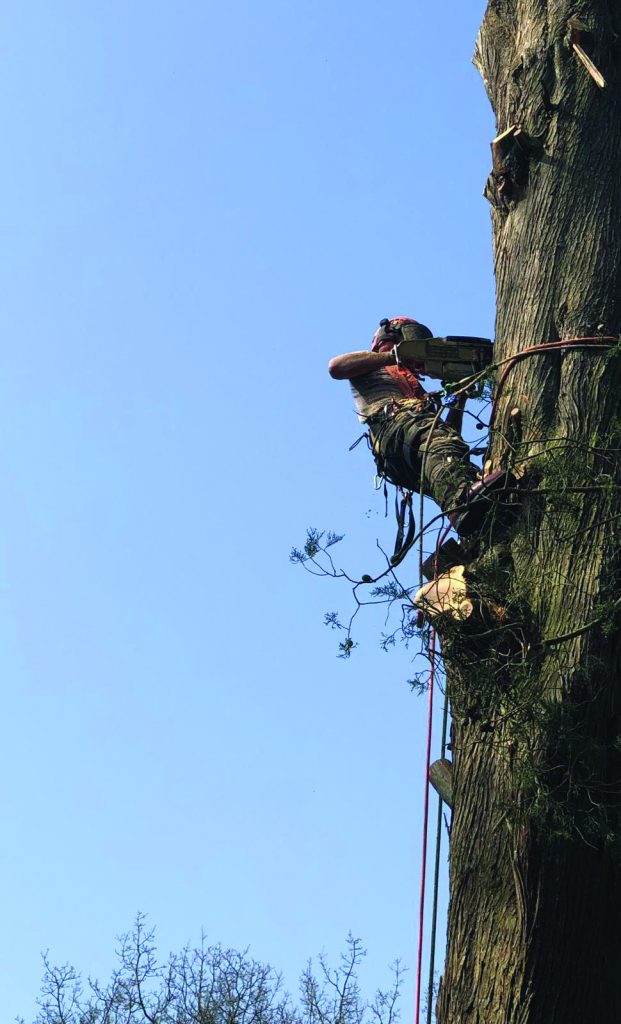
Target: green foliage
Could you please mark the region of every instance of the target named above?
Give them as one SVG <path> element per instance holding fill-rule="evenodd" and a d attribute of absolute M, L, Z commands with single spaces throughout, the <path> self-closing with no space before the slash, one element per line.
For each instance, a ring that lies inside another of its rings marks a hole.
<path fill-rule="evenodd" d="M 543 741 L 538 757 L 522 760 L 520 780 L 529 818 L 544 842 L 551 843 L 579 840 L 594 848 L 617 846 L 621 855 L 621 836 L 618 817 L 619 791 L 620 750 L 615 741 L 611 744 L 591 733 L 585 720 L 585 705 L 576 700 L 566 699 L 561 703 L 547 703 L 537 724 Z M 611 781 L 604 781 L 610 770 L 612 775 Z"/>
<path fill-rule="evenodd" d="M 610 346 L 608 350 L 603 354 L 603 358 L 610 364 L 618 363 L 621 358 L 621 337 L 619 337 L 616 344 Z"/>
<path fill-rule="evenodd" d="M 391 601 L 402 600 L 407 600 L 409 597 L 408 591 L 402 587 L 396 580 L 391 580 L 386 583 L 373 587 L 371 591 L 371 596 L 376 597 L 385 598 Z"/>
<path fill-rule="evenodd" d="M 302 549 L 292 547 L 289 558 L 293 564 L 304 564 L 310 560 L 315 560 L 317 556 L 342 540 L 344 535 L 339 535 L 331 531 L 326 532 L 313 528 L 308 528 L 305 542 Z"/>
<path fill-rule="evenodd" d="M 346 579 L 351 585 L 355 603 L 355 608 L 347 625 L 342 622 L 337 612 L 332 611 L 324 613 L 324 624 L 334 630 L 344 630 L 347 635 L 338 645 L 337 657 L 347 659 L 358 645 L 351 635 L 352 625 L 359 610 L 366 605 L 387 604 L 389 612 L 396 603 L 401 604 L 401 625 L 391 634 L 382 634 L 381 646 L 384 650 L 394 645 L 398 634 L 406 643 L 418 633 L 410 616 L 412 608 L 409 592 L 397 579 L 392 568 L 388 568 L 375 579 L 365 573 L 356 581 L 341 570 L 336 568 L 329 549 L 342 540 L 344 536 L 330 531 L 321 531 L 311 527 L 307 532 L 305 543 L 301 548 L 294 547 L 290 554 L 290 562 L 300 565 L 313 575 L 326 576 L 336 579 Z"/>
<path fill-rule="evenodd" d="M 571 488 L 584 486 L 586 477 L 574 450 L 569 445 L 558 449 L 550 448 L 532 460 L 540 481 L 540 489 L 544 494 L 544 502 L 546 514 L 555 518 L 555 525 L 559 530 L 564 529 L 569 525 L 577 523 L 583 500 L 583 496 Z"/>
<path fill-rule="evenodd" d="M 598 624 L 598 631 L 604 638 L 609 639 L 618 631 L 621 621 L 621 607 L 618 599 L 609 599 L 600 601 L 595 605 L 594 612 L 594 616 L 597 620 Z"/>
<path fill-rule="evenodd" d="M 357 642 L 354 642 L 352 638 L 349 635 L 345 640 L 339 643 L 339 652 L 338 657 L 346 659 L 350 657 L 353 649 L 358 646 Z"/>
<path fill-rule="evenodd" d="M 324 624 L 331 627 L 333 629 L 343 629 L 345 628 L 339 620 L 338 616 L 338 612 L 325 612 L 324 619 Z"/>
<path fill-rule="evenodd" d="M 417 695 L 421 695 L 428 692 L 429 686 L 429 672 L 425 673 L 418 673 L 407 681 L 408 684 L 413 692 Z"/>

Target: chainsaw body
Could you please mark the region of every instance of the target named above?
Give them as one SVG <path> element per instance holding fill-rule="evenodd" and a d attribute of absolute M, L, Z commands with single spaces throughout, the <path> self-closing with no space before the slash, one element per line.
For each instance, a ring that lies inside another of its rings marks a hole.
<path fill-rule="evenodd" d="M 395 348 L 399 360 L 412 366 L 418 373 L 448 382 L 458 381 L 465 377 L 482 372 L 493 360 L 493 344 L 490 339 L 476 337 L 458 336 L 435 337 L 424 339 L 408 338 L 408 325 L 403 325 L 400 332 L 404 340 L 396 341 Z"/>

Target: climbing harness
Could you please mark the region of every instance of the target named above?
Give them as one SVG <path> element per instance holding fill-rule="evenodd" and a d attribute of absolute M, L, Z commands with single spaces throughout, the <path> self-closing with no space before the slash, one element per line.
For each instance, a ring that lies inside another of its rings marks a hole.
<path fill-rule="evenodd" d="M 392 425 L 396 416 L 406 413 L 411 417 L 415 418 L 418 414 L 426 412 L 437 412 L 438 404 L 436 397 L 426 393 L 422 398 L 408 398 L 392 402 L 379 411 L 367 417 L 366 424 L 368 428 L 369 446 L 375 460 L 379 476 L 400 487 L 400 482 L 393 479 L 390 474 L 390 470 L 382 450 L 382 443 L 385 435 Z"/>
<path fill-rule="evenodd" d="M 407 399 L 402 402 L 394 403 L 380 412 L 367 418 L 368 433 L 368 443 L 376 464 L 375 488 L 379 489 L 384 481 L 384 493 L 387 497 L 386 484 L 391 482 L 395 487 L 395 514 L 397 525 L 397 531 L 393 554 L 390 559 L 391 566 L 395 567 L 401 563 L 415 542 L 415 531 L 416 525 L 413 507 L 412 491 L 405 487 L 391 475 L 391 470 L 382 450 L 382 439 L 397 413 L 406 413 L 414 417 L 430 405 L 437 411 L 437 402 L 430 396 L 423 399 Z M 352 447 L 359 443 L 359 438 Z M 402 497 L 399 503 L 399 493 Z"/>

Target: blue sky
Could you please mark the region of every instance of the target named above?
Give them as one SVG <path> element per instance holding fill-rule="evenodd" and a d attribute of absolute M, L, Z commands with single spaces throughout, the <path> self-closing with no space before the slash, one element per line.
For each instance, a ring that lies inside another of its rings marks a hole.
<path fill-rule="evenodd" d="M 4 821 L 0 1002 L 5 1020 L 32 1014 L 41 971 L 40 951 L 105 978 L 112 964 L 114 939 L 142 909 L 157 927 L 163 952 L 200 937 L 243 948 L 282 969 L 292 989 L 307 958 L 321 950 L 336 957 L 350 928 L 369 948 L 366 982 L 379 985 L 396 955 L 413 967 L 422 813 L 424 701 L 410 694 L 411 654 L 378 650 L 383 616 L 367 613 L 358 630 L 359 646 L 348 663 L 335 658 L 337 637 L 321 624 L 325 610 L 349 610 L 348 590 L 289 565 L 288 554 L 312 525 L 346 534 L 337 559 L 356 575 L 378 568 L 376 542 L 393 543 L 366 450 L 347 451 L 359 433 L 346 386 L 329 379 L 325 368 L 330 355 L 366 346 L 381 316 L 411 314 L 442 332 L 494 336 L 490 218 L 482 194 L 494 122 L 471 56 L 484 5 L 267 0 L 263 3 L 39 2 L 6 4 L 0 17 L 1 219 L 0 480 L 0 648 L 4 693 L 1 785 Z M 412 971 L 403 1010 L 411 1008 Z"/>

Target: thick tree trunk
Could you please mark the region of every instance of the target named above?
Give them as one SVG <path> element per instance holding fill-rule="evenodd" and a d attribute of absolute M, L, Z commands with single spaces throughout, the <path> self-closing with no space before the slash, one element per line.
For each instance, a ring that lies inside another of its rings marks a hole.
<path fill-rule="evenodd" d="M 621 484 L 620 459 L 621 360 L 617 344 L 612 351 L 578 349 L 531 354 L 510 367 L 497 398 L 492 458 L 526 466 L 515 520 L 500 541 L 496 535 L 470 570 L 470 584 L 505 609 L 499 626 L 473 636 L 454 631 L 444 641 L 454 714 L 454 777 L 448 953 L 437 1009 L 440 1024 L 617 1024 L 621 1019 L 621 616 Z M 497 118 L 498 134 L 517 124 L 522 129 L 499 145 L 487 191 L 492 207 L 497 293 L 497 357 L 501 361 L 531 346 L 560 339 L 621 334 L 621 5 L 615 0 L 489 0 L 475 56 Z M 581 61 L 572 41 L 578 41 L 607 83 L 603 89 Z M 517 405 L 521 414 L 521 438 L 509 425 L 509 411 Z M 583 23 L 580 39 L 568 24 L 572 17 Z"/>

